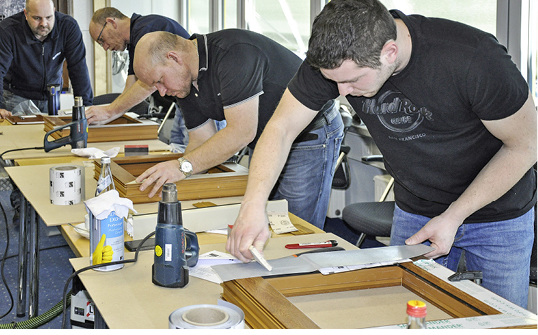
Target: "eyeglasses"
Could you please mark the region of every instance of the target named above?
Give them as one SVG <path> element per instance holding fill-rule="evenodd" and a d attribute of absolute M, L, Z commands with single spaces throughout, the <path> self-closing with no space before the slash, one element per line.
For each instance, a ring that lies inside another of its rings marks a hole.
<path fill-rule="evenodd" d="M 102 45 L 104 42 L 101 38 L 102 32 L 103 34 L 104 29 L 106 26 L 107 22 L 106 21 L 96 40 L 97 43 L 102 46 Z"/>

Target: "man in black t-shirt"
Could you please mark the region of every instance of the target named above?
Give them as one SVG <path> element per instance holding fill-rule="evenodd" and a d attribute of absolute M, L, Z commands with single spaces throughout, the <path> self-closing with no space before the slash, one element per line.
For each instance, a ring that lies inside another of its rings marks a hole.
<path fill-rule="evenodd" d="M 149 33 L 140 39 L 135 54 L 134 69 L 136 74 L 146 85 L 156 87 L 162 95 L 175 96 L 184 116 L 189 135 L 189 143 L 183 157 L 177 160 L 162 163 L 150 168 L 137 178 L 137 182 L 142 182 L 141 191 L 154 184 L 148 195 L 152 197 L 165 182 L 175 182 L 220 164 L 246 146 L 256 155 L 255 146 L 265 126 L 272 115 L 288 83 L 301 64 L 301 60 L 292 52 L 269 38 L 251 31 L 236 29 L 227 29 L 204 35 L 193 34 L 189 40 L 166 32 Z M 319 107 L 303 133 L 290 139 L 291 152 L 279 168 L 279 179 L 275 187 L 268 190 L 267 197 L 273 199 L 287 199 L 290 212 L 319 227 L 323 227 L 327 211 L 333 175 L 343 134 L 343 122 L 333 100 L 329 99 Z M 217 132 L 213 120 L 226 120 L 228 126 Z M 261 251 L 264 246 L 255 246 Z M 268 224 L 267 217 L 262 224 Z"/>
<path fill-rule="evenodd" d="M 395 180 L 394 190 L 396 203 L 391 238 L 392 245 L 427 243 L 435 250 L 425 255 L 455 271 L 463 249 L 468 270 L 483 271 L 483 286 L 521 306 L 527 305 L 530 256 L 534 237 L 533 227 L 536 198 L 536 179 L 533 167 L 536 161 L 536 111 L 526 83 L 504 48 L 492 35 L 457 22 L 389 11 L 377 0 L 332 0 L 322 11 L 313 24 L 307 57 L 291 82 L 257 146 L 242 207 L 226 248 L 242 261 L 252 258 L 247 248 L 254 243 L 263 244 L 267 235 L 259 220 L 265 215 L 264 196 L 277 178 L 281 162 L 285 160 L 290 139 L 302 129 L 320 106 L 339 95 L 345 96 L 364 122 L 384 157 L 385 167 Z"/>

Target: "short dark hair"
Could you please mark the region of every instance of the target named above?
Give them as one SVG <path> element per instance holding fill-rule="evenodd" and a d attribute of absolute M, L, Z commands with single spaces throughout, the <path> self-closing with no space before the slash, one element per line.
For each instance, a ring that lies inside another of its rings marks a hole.
<path fill-rule="evenodd" d="M 105 24 L 106 20 L 106 18 L 111 17 L 117 18 L 122 20 L 128 17 L 122 13 L 122 12 L 117 9 L 113 7 L 106 7 L 96 10 L 92 17 L 91 21 L 98 24 L 103 25 Z"/>
<path fill-rule="evenodd" d="M 396 25 L 392 16 L 383 4 L 376 0 L 331 0 L 316 18 L 313 24 L 306 59 L 309 64 L 315 68 L 332 69 L 339 67 L 344 60 L 352 60 L 362 67 L 378 68 L 381 64 L 380 59 L 381 50 L 387 41 L 396 39 Z"/>
<path fill-rule="evenodd" d="M 181 43 L 182 39 L 181 37 L 172 33 L 165 31 L 159 31 L 154 33 L 153 32 L 154 38 L 148 43 L 148 59 L 149 63 L 152 67 L 154 66 L 161 65 L 165 63 L 168 52 L 172 50 L 180 51 L 181 52 L 185 50 L 185 45 Z"/>

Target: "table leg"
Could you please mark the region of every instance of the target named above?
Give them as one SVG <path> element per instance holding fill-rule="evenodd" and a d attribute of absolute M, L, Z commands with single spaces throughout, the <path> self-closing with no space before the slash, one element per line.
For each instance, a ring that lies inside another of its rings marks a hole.
<path fill-rule="evenodd" d="M 27 243 L 28 237 L 27 230 L 28 226 L 27 209 L 27 201 L 21 193 L 21 202 L 19 210 L 20 219 L 19 220 L 20 224 L 19 229 L 19 242 L 18 265 L 18 280 L 17 303 L 17 316 L 21 317 L 25 316 L 26 310 L 26 294 L 27 272 Z"/>
<path fill-rule="evenodd" d="M 29 285 L 29 319 L 38 315 L 39 283 L 39 227 L 35 209 L 28 203 L 30 214 L 30 247 L 29 276 L 30 280 Z"/>
<path fill-rule="evenodd" d="M 108 329 L 108 327 L 106 323 L 100 313 L 98 309 L 94 306 L 94 329 Z"/>

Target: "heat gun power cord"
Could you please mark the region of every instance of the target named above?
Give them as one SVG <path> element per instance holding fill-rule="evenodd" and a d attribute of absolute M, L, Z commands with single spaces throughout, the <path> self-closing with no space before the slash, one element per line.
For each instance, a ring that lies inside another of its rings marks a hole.
<path fill-rule="evenodd" d="M 0 316 L 0 320 L 7 316 L 12 310 L 14 306 L 14 301 L 13 296 L 6 279 L 4 273 L 5 262 L 9 259 L 13 258 L 18 257 L 18 254 L 8 255 L 10 241 L 10 237 L 9 226 L 7 222 L 7 217 L 5 209 L 0 202 L 0 208 L 2 212 L 3 218 L 6 225 L 6 248 L 4 252 L 3 256 L 0 262 L 1 264 L 0 269 L 3 284 L 6 288 L 10 301 L 10 306 L 8 311 Z M 67 243 L 66 244 L 58 245 L 40 249 L 40 252 L 59 248 L 68 247 Z M 0 324 L 0 329 L 5 329 L 4 324 Z M 41 318 L 38 322 L 44 322 Z M 18 323 L 13 323 L 15 327 Z M 25 322 L 29 322 L 29 320 Z"/>
<path fill-rule="evenodd" d="M 101 267 L 121 264 L 136 263 L 137 261 L 139 252 L 146 241 L 154 235 L 155 235 L 155 230 L 143 238 L 139 245 L 139 246 L 136 250 L 135 255 L 133 259 L 111 262 L 88 266 L 80 269 L 74 272 L 68 278 L 64 287 L 63 294 L 63 312 L 61 329 L 65 329 L 66 323 L 66 318 L 67 300 L 68 290 L 69 284 L 74 277 L 83 272 L 92 269 L 100 268 Z"/>
<path fill-rule="evenodd" d="M 43 150 L 46 148 L 42 147 L 28 147 L 26 148 L 20 148 L 7 150 L 0 154 L 0 160 L 3 160 L 3 155 L 7 153 L 16 151 L 33 150 Z"/>
<path fill-rule="evenodd" d="M 0 202 L 0 207 L 2 211 L 3 217 L 5 223 L 6 229 L 6 246 L 4 254 L 2 258 L 1 264 L 1 268 L 0 272 L 1 272 L 2 281 L 8 293 L 10 300 L 10 307 L 8 311 L 4 314 L 0 316 L 0 320 L 1 319 L 10 313 L 13 308 L 14 304 L 13 296 L 11 290 L 10 290 L 4 275 L 4 268 L 5 262 L 8 257 L 7 256 L 9 249 L 9 245 L 10 241 L 8 224 L 6 215 L 5 210 L 2 204 Z"/>

